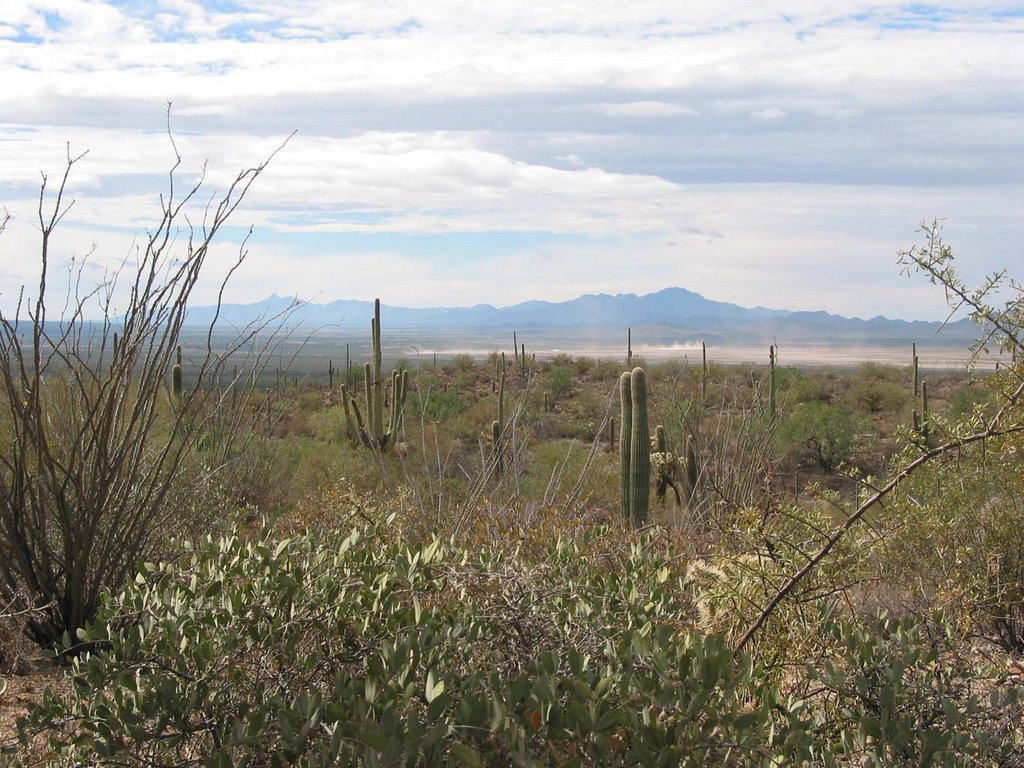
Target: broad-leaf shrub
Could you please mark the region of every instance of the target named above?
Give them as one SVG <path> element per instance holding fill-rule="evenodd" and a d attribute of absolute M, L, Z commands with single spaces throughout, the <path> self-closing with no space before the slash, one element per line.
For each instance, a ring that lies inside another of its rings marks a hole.
<path fill-rule="evenodd" d="M 837 726 L 829 736 L 837 741 L 842 754 L 864 766 L 887 768 L 895 766 L 933 766 L 1020 765 L 1024 755 L 1021 748 L 1021 689 L 1000 682 L 991 670 L 979 669 L 977 659 L 966 655 L 963 640 L 940 615 L 934 621 L 884 620 L 863 626 L 838 621 L 827 628 L 826 638 L 837 646 L 837 652 L 810 670 L 810 678 L 821 686 L 825 702 L 818 714 L 832 713 L 824 720 Z"/>
<path fill-rule="evenodd" d="M 369 530 L 344 537 L 204 541 L 185 562 L 150 566 L 130 587 L 106 598 L 96 625 L 80 634 L 72 695 L 65 699 L 49 697 L 24 726 L 25 734 L 60 723 L 50 734 L 51 747 L 73 764 L 104 759 L 126 765 L 610 765 L 729 765 L 784 756 L 809 759 L 816 749 L 801 708 L 788 705 L 745 658 L 735 658 L 718 636 L 703 637 L 680 625 L 688 603 L 679 575 L 636 548 L 624 565 L 593 562 L 571 541 L 554 546 L 545 565 L 533 567 L 499 557 L 472 557 L 436 541 L 412 551 Z"/>
<path fill-rule="evenodd" d="M 701 635 L 687 628 L 688 585 L 641 541 L 623 562 L 608 561 L 588 541 L 558 541 L 543 564 L 532 566 L 514 556 L 471 555 L 435 540 L 411 550 L 372 527 L 344 536 L 205 540 L 176 564 L 151 565 L 123 592 L 108 595 L 93 627 L 79 634 L 71 694 L 46 699 L 21 726 L 24 739 L 43 731 L 54 760 L 69 765 L 184 766 L 469 765 L 649 766 L 840 765 L 851 759 L 923 754 L 950 760 L 1018 757 L 1007 744 L 1014 730 L 986 731 L 961 693 L 971 681 L 970 670 L 945 667 L 942 655 L 920 650 L 920 634 L 881 635 L 837 629 L 834 661 L 807 673 L 829 697 L 795 699 L 749 657 L 734 655 L 720 635 Z M 933 749 L 926 720 L 937 701 L 957 736 Z"/>

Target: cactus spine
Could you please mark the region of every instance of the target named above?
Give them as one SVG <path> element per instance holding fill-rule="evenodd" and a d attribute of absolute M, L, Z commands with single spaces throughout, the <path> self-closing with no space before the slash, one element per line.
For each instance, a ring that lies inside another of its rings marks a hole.
<path fill-rule="evenodd" d="M 364 397 L 367 415 L 365 424 L 355 399 L 344 386 L 342 392 L 347 425 L 356 434 L 364 445 L 379 453 L 384 453 L 393 447 L 401 430 L 408 383 L 408 371 L 396 369 L 392 372 L 390 386 L 391 393 L 388 422 L 386 428 L 384 422 L 385 393 L 382 372 L 382 359 L 380 313 L 380 299 L 375 299 L 374 316 L 371 320 L 372 352 L 373 363 L 364 364 Z M 350 407 L 355 419 L 354 425 L 350 414 Z"/>
<path fill-rule="evenodd" d="M 621 423 L 620 456 L 620 479 L 623 514 L 627 521 L 637 528 L 644 525 L 648 518 L 651 463 L 650 454 L 650 436 L 647 415 L 647 399 L 645 371 L 638 367 L 629 372 L 624 372 L 620 378 Z"/>

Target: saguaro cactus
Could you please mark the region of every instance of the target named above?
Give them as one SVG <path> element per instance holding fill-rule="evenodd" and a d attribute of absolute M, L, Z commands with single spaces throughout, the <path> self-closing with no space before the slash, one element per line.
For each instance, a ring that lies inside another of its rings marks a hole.
<path fill-rule="evenodd" d="M 492 448 L 496 475 L 500 476 L 503 471 L 503 434 L 505 426 L 505 357 L 503 352 L 500 358 L 500 363 L 496 361 L 499 374 L 497 418 L 491 425 Z"/>
<path fill-rule="evenodd" d="M 703 401 L 706 401 L 707 397 L 707 390 L 708 368 L 706 342 L 702 341 L 702 362 L 701 385 L 701 396 Z"/>
<path fill-rule="evenodd" d="M 180 400 L 182 396 L 183 386 L 182 361 L 182 351 L 179 345 L 176 351 L 176 363 L 173 365 L 171 373 L 172 383 L 172 392 L 175 398 Z"/>
<path fill-rule="evenodd" d="M 630 372 L 623 373 L 620 379 L 621 420 L 620 465 L 621 494 L 624 517 L 635 527 L 643 526 L 648 520 L 651 463 L 650 456 L 650 438 L 647 414 L 646 376 L 643 368 L 637 367 Z"/>
<path fill-rule="evenodd" d="M 631 467 L 631 451 L 630 447 L 632 418 L 631 372 L 622 372 L 619 382 L 621 410 L 620 415 L 620 476 L 621 506 L 624 518 L 628 522 L 632 522 L 632 516 L 630 510 L 630 485 L 632 480 Z"/>
<path fill-rule="evenodd" d="M 919 396 L 920 386 L 918 356 L 916 350 L 916 342 L 912 344 L 912 362 L 913 384 L 913 394 L 915 398 Z"/>
<path fill-rule="evenodd" d="M 684 469 L 686 502 L 687 508 L 692 510 L 699 477 L 699 469 L 695 438 L 692 434 L 687 437 L 685 445 Z"/>
<path fill-rule="evenodd" d="M 385 398 L 382 365 L 380 312 L 380 299 L 375 299 L 374 317 L 371 321 L 372 351 L 373 363 L 364 364 L 364 396 L 366 411 L 365 424 L 355 398 L 349 392 L 347 386 L 343 386 L 342 395 L 347 425 L 350 431 L 355 433 L 364 445 L 379 453 L 384 453 L 393 447 L 402 426 L 408 381 L 408 371 L 395 369 L 391 376 L 391 395 L 388 422 L 385 428 L 384 409 Z M 354 413 L 355 425 L 351 422 Z"/>

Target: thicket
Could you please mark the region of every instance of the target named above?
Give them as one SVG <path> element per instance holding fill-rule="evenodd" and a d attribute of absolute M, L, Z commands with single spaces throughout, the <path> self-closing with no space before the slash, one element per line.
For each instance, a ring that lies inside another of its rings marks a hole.
<path fill-rule="evenodd" d="M 182 319 L 210 241 L 262 167 L 241 174 L 183 260 L 170 259 L 171 232 L 185 202 L 168 195 L 161 223 L 140 255 L 127 312 L 114 317 L 107 286 L 104 323 L 85 322 L 87 296 L 72 295 L 70 316 L 47 320 L 48 242 L 63 213 L 63 181 L 48 216 L 41 203 L 42 276 L 37 297 L 0 321 L 4 403 L 0 574 L 8 629 L 18 623 L 65 664 L 71 691 L 47 696 L 21 723 L 19 761 L 124 765 L 1012 765 L 1024 762 L 1017 656 L 1024 648 L 1024 562 L 1019 553 L 1024 378 L 1020 361 L 972 381 L 923 381 L 914 356 L 907 370 L 867 366 L 846 375 L 785 369 L 775 346 L 765 367 L 670 364 L 630 370 L 615 361 L 536 360 L 517 339 L 511 367 L 463 356 L 429 369 L 397 364 L 388 378 L 381 357 L 379 308 L 372 322 L 373 361 L 364 367 L 363 411 L 349 389 L 326 390 L 283 377 L 263 393 L 254 386 L 274 347 L 252 328 L 225 349 L 208 337 L 195 362 L 177 355 Z M 1021 350 L 1021 291 L 1010 282 L 1008 306 L 990 304 L 1001 275 L 972 291 L 961 282 L 937 227 L 930 226 L 923 246 L 902 254 L 908 268 L 924 272 L 981 323 L 981 349 Z M 220 532 L 199 537 L 188 521 Z M 244 354 L 241 374 L 228 361 Z"/>

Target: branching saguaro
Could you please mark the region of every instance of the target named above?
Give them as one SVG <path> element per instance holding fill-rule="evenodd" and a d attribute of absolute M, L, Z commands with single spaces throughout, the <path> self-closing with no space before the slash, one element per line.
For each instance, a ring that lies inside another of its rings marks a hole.
<path fill-rule="evenodd" d="M 57 290 L 51 286 L 51 242 L 56 229 L 73 204 L 67 183 L 80 157 L 69 156 L 55 193 L 44 175 L 38 203 L 40 277 L 35 296 L 20 295 L 12 311 L 0 311 L 0 590 L 6 596 L 28 594 L 28 600 L 44 610 L 33 615 L 27 629 L 34 640 L 47 645 L 87 623 L 95 615 L 103 588 L 121 585 L 155 544 L 156 534 L 178 512 L 171 502 L 187 456 L 199 440 L 217 445 L 216 455 L 204 456 L 207 474 L 230 457 L 239 420 L 226 412 L 226 403 L 240 404 L 237 381 L 219 393 L 213 389 L 229 359 L 251 369 L 250 382 L 267 359 L 265 333 L 274 319 L 264 319 L 213 345 L 214 327 L 226 283 L 245 258 L 245 242 L 220 285 L 216 314 L 197 350 L 193 348 L 187 380 L 179 398 L 170 396 L 170 376 L 190 297 L 203 269 L 212 241 L 272 158 L 239 174 L 220 199 L 208 205 L 200 228 L 190 225 L 185 209 L 201 191 L 204 174 L 180 196 L 175 181 L 181 158 L 168 129 L 174 159 L 158 222 L 116 274 L 98 286 L 82 290 L 83 264 L 72 273 L 69 288 Z M 86 319 L 98 309 L 100 320 Z"/>
<path fill-rule="evenodd" d="M 348 390 L 346 385 L 342 385 L 342 399 L 348 432 L 357 435 L 362 444 L 377 453 L 383 454 L 394 448 L 402 431 L 408 382 L 408 371 L 395 369 L 390 378 L 390 402 L 388 422 L 384 423 L 385 391 L 382 370 L 382 349 L 380 315 L 380 300 L 376 298 L 374 316 L 371 320 L 371 331 L 373 364 L 366 363 L 364 367 L 364 401 L 366 409 L 366 421 L 362 416 L 355 398 Z"/>

